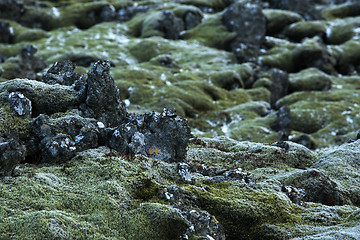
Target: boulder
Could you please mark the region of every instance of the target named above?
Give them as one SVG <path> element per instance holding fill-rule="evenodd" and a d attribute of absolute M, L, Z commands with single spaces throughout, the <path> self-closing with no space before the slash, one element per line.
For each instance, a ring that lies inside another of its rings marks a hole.
<path fill-rule="evenodd" d="M 222 22 L 226 28 L 230 32 L 235 32 L 235 38 L 228 42 L 229 50 L 233 51 L 240 62 L 251 61 L 255 61 L 255 60 L 259 54 L 259 50 L 264 41 L 266 30 L 266 21 L 261 9 L 258 5 L 253 4 L 240 1 L 231 5 L 226 9 L 222 15 Z"/>
<path fill-rule="evenodd" d="M 315 36 L 319 36 L 321 38 L 325 38 L 325 37 L 327 33 L 327 27 L 325 23 L 326 22 L 318 21 L 303 21 L 301 22 L 297 22 L 292 24 L 286 29 L 285 34 L 289 39 L 297 42 L 301 42 L 303 39 L 307 38 L 311 38 Z"/>
<path fill-rule="evenodd" d="M 109 141 L 108 146 L 124 154 L 142 154 L 156 158 L 164 161 L 177 162 L 185 158 L 186 152 L 186 148 L 188 141 L 191 136 L 187 122 L 180 118 L 170 109 L 166 109 L 160 114 L 152 113 L 148 113 L 141 115 L 131 115 L 124 125 L 117 127 L 111 136 Z"/>
<path fill-rule="evenodd" d="M 263 9 L 263 13 L 266 19 L 266 34 L 272 36 L 281 33 L 285 28 L 286 27 L 293 23 L 298 22 L 303 20 L 303 18 L 299 14 L 289 11 L 285 10 L 273 9 Z"/>
<path fill-rule="evenodd" d="M 80 101 L 78 94 L 71 86 L 57 85 L 51 85 L 41 82 L 33 80 L 23 79 L 15 79 L 0 83 L 0 97 L 1 101 L 6 101 L 10 93 L 14 92 L 18 92 L 22 94 L 31 101 L 32 109 L 32 115 L 37 116 L 42 113 L 53 114 L 51 113 L 61 112 L 65 111 L 79 105 Z"/>
<path fill-rule="evenodd" d="M 93 66 L 87 74 L 86 82 L 87 86 L 86 91 L 86 97 L 85 104 L 82 104 L 80 108 L 86 116 L 92 117 L 97 119 L 102 122 L 108 126 L 114 126 L 118 125 L 123 121 L 127 114 L 124 104 L 121 102 L 118 88 L 116 86 L 112 77 L 109 72 L 110 68 L 110 61 L 97 61 Z"/>
<path fill-rule="evenodd" d="M 184 30 L 184 23 L 182 19 L 175 16 L 173 12 L 169 10 L 165 10 L 161 12 L 156 12 L 150 15 L 144 19 L 142 26 L 141 33 L 141 37 L 145 38 L 153 36 L 160 36 L 169 39 L 179 39 L 180 32 Z"/>
<path fill-rule="evenodd" d="M 187 30 L 191 29 L 200 24 L 203 18 L 203 15 L 200 9 L 196 7 L 192 6 L 186 6 L 182 5 L 182 6 L 175 8 L 173 11 L 175 15 L 183 20 L 184 24 L 184 29 Z"/>
<path fill-rule="evenodd" d="M 25 160 L 26 151 L 26 147 L 18 141 L 18 139 L 12 137 L 8 138 L 6 138 L 0 137 L 0 178 L 4 177 L 5 176 L 10 176 L 17 165 L 24 160 Z"/>
<path fill-rule="evenodd" d="M 306 69 L 301 71 L 297 73 L 291 74 L 289 74 L 289 80 L 290 90 L 291 92 L 298 91 L 323 91 L 331 89 L 332 82 L 331 81 L 330 76 L 315 68 L 308 68 Z"/>
<path fill-rule="evenodd" d="M 11 43 L 13 37 L 13 31 L 8 22 L 0 21 L 0 43 L 7 43 L 5 44 Z"/>

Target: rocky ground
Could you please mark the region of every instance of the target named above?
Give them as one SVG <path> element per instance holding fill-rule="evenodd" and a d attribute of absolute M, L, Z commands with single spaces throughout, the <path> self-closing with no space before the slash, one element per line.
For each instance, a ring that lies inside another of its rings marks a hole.
<path fill-rule="evenodd" d="M 188 0 L 164 1 L 154 0 L 62 1 L 0 0 L 0 239 L 7 239 L 241 239 L 360 239 L 360 133 L 359 111 L 360 107 L 360 3 L 356 0 L 238 0 Z"/>

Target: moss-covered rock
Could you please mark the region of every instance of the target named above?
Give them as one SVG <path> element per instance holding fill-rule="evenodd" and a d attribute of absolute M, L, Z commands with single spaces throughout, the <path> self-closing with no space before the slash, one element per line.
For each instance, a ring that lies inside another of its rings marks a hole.
<path fill-rule="evenodd" d="M 300 41 L 304 39 L 305 38 L 311 38 L 315 36 L 319 36 L 321 37 L 325 35 L 327 30 L 325 23 L 326 22 L 314 21 L 301 21 L 303 22 L 299 22 L 291 24 L 285 33 L 287 37 L 295 41 Z"/>
<path fill-rule="evenodd" d="M 318 91 L 329 90 L 331 87 L 332 82 L 329 76 L 321 71 L 315 68 L 309 68 L 294 74 L 289 74 L 290 91 Z"/>
<path fill-rule="evenodd" d="M 235 37 L 236 33 L 234 32 L 229 32 L 226 28 L 222 23 L 222 15 L 223 14 L 220 13 L 210 16 L 201 23 L 194 28 L 187 31 L 181 37 L 187 40 L 196 40 L 203 44 L 207 46 L 216 48 L 221 49 L 225 49 L 229 48 L 228 43 Z"/>
<path fill-rule="evenodd" d="M 267 33 L 267 35 L 273 35 L 279 33 L 287 26 L 293 23 L 298 22 L 303 20 L 302 16 L 296 13 L 289 11 L 277 9 L 263 9 L 263 13 L 267 21 L 266 29 Z"/>

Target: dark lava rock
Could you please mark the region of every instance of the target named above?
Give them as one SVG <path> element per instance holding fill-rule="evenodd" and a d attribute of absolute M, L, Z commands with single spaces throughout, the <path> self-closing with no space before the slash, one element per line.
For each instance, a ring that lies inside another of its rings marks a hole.
<path fill-rule="evenodd" d="M 12 138 L 4 138 L 0 137 L 0 177 L 9 176 L 11 175 L 13 171 L 17 164 L 18 164 L 25 159 L 25 156 L 26 150 L 25 146 L 20 143 L 18 139 Z"/>
<path fill-rule="evenodd" d="M 17 21 L 23 14 L 25 12 L 24 5 L 23 1 L 17 0 L 0 0 L 0 14 L 1 18 L 14 20 Z"/>
<path fill-rule="evenodd" d="M 278 139 L 282 141 L 283 141 L 287 140 L 290 134 L 291 130 L 290 126 L 291 122 L 291 115 L 290 108 L 286 105 L 280 108 L 277 113 L 277 118 L 271 127 L 276 131 L 278 132 Z"/>
<path fill-rule="evenodd" d="M 122 22 L 128 21 L 129 20 L 136 15 L 139 14 L 145 13 L 154 8 L 154 6 L 150 6 L 146 5 L 147 6 L 138 6 L 124 7 L 120 8 L 117 12 L 117 19 Z"/>
<path fill-rule="evenodd" d="M 173 111 L 165 108 L 161 114 L 151 113 L 146 113 L 142 115 L 132 115 L 127 119 L 125 124 L 118 126 L 113 132 L 108 143 L 108 146 L 124 154 L 142 154 L 154 157 L 161 160 L 173 162 L 178 162 L 184 159 L 186 154 L 186 146 L 191 136 L 190 129 L 187 122 L 183 119 L 178 117 Z"/>
<path fill-rule="evenodd" d="M 68 135 L 64 134 L 57 134 L 57 135 L 51 138 L 44 138 L 42 142 L 41 143 L 40 147 L 42 154 L 42 159 L 40 163 L 63 163 L 69 160 L 73 157 L 75 156 L 76 151 L 75 142 Z"/>
<path fill-rule="evenodd" d="M 92 117 L 97 119 L 102 122 L 106 125 L 111 126 L 115 126 L 120 124 L 125 118 L 127 114 L 124 104 L 121 102 L 120 97 L 119 91 L 115 84 L 113 79 L 109 72 L 110 68 L 110 61 L 98 61 L 92 67 L 87 74 L 86 82 L 87 86 L 86 99 L 86 105 L 83 105 L 82 109 L 86 116 Z"/>
<path fill-rule="evenodd" d="M 191 236 L 191 235 L 200 236 L 204 237 L 206 239 L 221 240 L 225 240 L 226 238 L 224 230 L 221 224 L 216 220 L 214 216 L 203 210 L 195 210 L 193 209 L 186 212 L 185 211 L 185 215 L 187 219 L 191 224 L 191 226 L 187 232 L 186 235 Z"/>
<path fill-rule="evenodd" d="M 183 182 L 188 183 L 193 183 L 193 181 L 191 173 L 191 166 L 186 163 L 181 162 L 181 163 L 178 164 L 178 172 L 180 177 Z"/>
<path fill-rule="evenodd" d="M 40 58 L 35 56 L 36 51 L 37 53 L 37 48 L 31 45 L 27 44 L 22 47 L 20 53 L 21 60 L 19 64 L 19 68 L 22 72 L 18 73 L 16 77 L 20 77 L 24 78 L 35 79 L 36 77 L 36 73 L 44 69 L 46 66 L 45 62 Z"/>
<path fill-rule="evenodd" d="M 26 59 L 30 59 L 34 57 L 34 55 L 37 51 L 37 50 L 34 46 L 27 44 L 28 45 L 24 45 L 21 49 L 20 54 L 21 58 Z"/>
<path fill-rule="evenodd" d="M 110 5 L 106 5 L 98 9 L 95 9 L 87 13 L 88 17 L 94 21 L 96 23 L 111 21 L 115 20 L 116 16 L 116 12 L 114 6 Z"/>
<path fill-rule="evenodd" d="M 245 172 L 240 168 L 222 169 L 220 169 L 220 170 L 214 167 L 207 167 L 201 166 L 201 170 L 198 170 L 200 174 L 204 175 L 205 176 L 209 176 L 211 182 L 216 183 L 227 181 L 234 181 L 239 180 L 245 183 L 249 186 L 255 189 L 259 188 L 256 185 L 250 178 L 251 173 Z"/>
<path fill-rule="evenodd" d="M 44 82 L 48 84 L 55 84 L 66 85 L 70 86 L 76 82 L 80 77 L 79 73 L 74 72 L 75 66 L 75 64 L 68 60 L 60 62 L 57 62 L 51 66 L 47 72 L 43 75 L 42 80 Z"/>
<path fill-rule="evenodd" d="M 274 106 L 277 100 L 287 95 L 288 94 L 289 86 L 289 78 L 287 73 L 279 69 L 271 69 L 268 73 L 270 74 L 272 83 L 269 89 L 271 93 L 270 100 L 271 105 Z"/>
<path fill-rule="evenodd" d="M 0 43 L 11 43 L 12 37 L 13 39 L 13 34 L 9 24 L 7 22 L 1 21 L 0 22 Z M 1 13 L 0 15 L 1 17 Z"/>
<path fill-rule="evenodd" d="M 35 150 L 37 155 L 40 155 L 40 163 L 59 163 L 68 161 L 74 156 L 76 152 L 97 147 L 98 145 L 99 125 L 95 119 L 84 118 L 78 115 L 69 115 L 58 118 L 51 118 L 46 115 L 42 114 L 33 120 L 33 130 L 35 139 L 34 142 L 39 142 L 39 147 Z"/>
<path fill-rule="evenodd" d="M 16 113 L 19 116 L 23 118 L 30 118 L 32 114 L 32 105 L 30 100 L 21 93 L 17 92 L 11 92 L 8 97 L 9 99 L 10 104 L 12 108 Z"/>
<path fill-rule="evenodd" d="M 0 52 L 0 63 L 2 63 L 6 61 L 6 59 Z"/>
<path fill-rule="evenodd" d="M 272 143 L 271 146 L 274 146 L 279 147 L 285 150 L 289 150 L 289 146 L 290 147 L 288 143 L 284 141 L 277 141 L 279 142 Z"/>
<path fill-rule="evenodd" d="M 258 5 L 253 4 L 244 2 L 237 2 L 226 9 L 222 16 L 222 21 L 228 31 L 237 33 L 235 37 L 229 44 L 229 50 L 233 51 L 237 57 L 240 62 L 251 61 L 255 61 L 259 53 L 260 46 L 263 44 L 265 36 L 266 30 L 266 21 L 261 9 Z"/>
<path fill-rule="evenodd" d="M 168 55 L 158 55 L 150 60 L 150 63 L 158 65 L 169 68 L 179 68 L 179 67 L 178 63 L 174 60 L 172 56 Z"/>
<path fill-rule="evenodd" d="M 314 150 L 316 147 L 316 145 L 309 135 L 305 134 L 301 134 L 301 135 L 295 137 L 290 140 L 293 142 L 295 142 L 300 144 L 310 149 Z"/>
<path fill-rule="evenodd" d="M 293 178 L 290 178 L 290 181 L 287 181 L 287 185 L 291 185 L 297 188 L 304 189 L 306 193 L 304 200 L 308 202 L 314 202 L 321 203 L 325 205 L 333 206 L 338 205 L 343 205 L 349 203 L 350 201 L 343 190 L 332 180 L 326 175 L 324 173 L 314 169 L 310 169 L 303 172 Z"/>
<path fill-rule="evenodd" d="M 182 239 L 189 239 L 190 236 L 205 237 L 205 239 L 225 240 L 225 233 L 222 226 L 214 217 L 206 211 L 198 209 L 200 203 L 196 196 L 185 190 L 175 185 L 174 186 L 170 186 L 159 191 L 159 197 L 171 203 L 171 205 L 181 210 L 182 215 L 192 224 L 188 229 Z"/>
<path fill-rule="evenodd" d="M 286 194 L 293 203 L 298 205 L 303 206 L 304 204 L 304 198 L 306 194 L 304 190 L 303 189 L 299 189 L 295 188 L 296 187 L 282 185 L 282 189 L 281 187 L 282 192 L 286 193 Z"/>
<path fill-rule="evenodd" d="M 175 185 L 173 185 L 160 190 L 158 194 L 160 198 L 165 200 L 171 203 L 172 205 L 177 207 L 181 209 L 181 210 L 185 210 L 190 207 L 192 208 L 198 206 L 200 203 L 197 197 L 189 192 Z"/>
<path fill-rule="evenodd" d="M 177 116 L 173 110 L 165 108 L 161 114 L 147 113 L 140 115 L 135 114 L 129 115 L 120 99 L 118 90 L 109 72 L 110 66 L 109 61 L 97 61 L 84 78 L 74 72 L 75 65 L 67 60 L 53 65 L 43 77 L 44 81 L 52 84 L 43 83 L 39 81 L 23 79 L 15 79 L 0 83 L 0 102 L 9 105 L 19 117 L 25 118 L 36 117 L 31 121 L 27 121 L 26 130 L 29 134 L 22 134 L 19 141 L 24 142 L 27 154 L 27 161 L 33 163 L 63 163 L 74 157 L 77 152 L 100 146 L 108 146 L 123 154 L 141 154 L 166 161 L 179 162 L 185 159 L 187 145 L 191 134 L 187 121 Z M 9 174 L 19 161 L 15 159 L 13 164 L 9 162 L 7 170 L 4 174 Z M 24 53 L 24 58 L 31 56 L 32 48 L 28 48 Z M 47 114 L 53 114 L 50 118 Z"/>
<path fill-rule="evenodd" d="M 185 30 L 188 30 L 193 28 L 199 24 L 200 24 L 203 18 L 203 15 L 200 9 L 194 6 L 181 6 L 173 10 L 175 14 L 175 15 L 183 20 Z"/>
<path fill-rule="evenodd" d="M 252 87 L 255 88 L 259 87 L 263 87 L 267 88 L 270 92 L 271 93 L 270 98 L 270 102 L 272 107 L 275 107 L 276 103 L 276 101 L 283 97 L 287 95 L 289 90 L 289 78 L 287 73 L 286 72 L 276 68 L 272 68 L 266 72 L 261 73 L 258 80 L 256 80 Z"/>

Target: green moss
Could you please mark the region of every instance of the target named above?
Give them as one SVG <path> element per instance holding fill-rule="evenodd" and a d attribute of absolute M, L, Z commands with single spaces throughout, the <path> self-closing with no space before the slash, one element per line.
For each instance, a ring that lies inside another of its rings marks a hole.
<path fill-rule="evenodd" d="M 240 188 L 231 182 L 224 182 L 220 183 L 207 184 L 208 189 L 207 191 L 197 188 L 189 186 L 184 188 L 197 195 L 204 209 L 205 209 L 215 216 L 217 220 L 221 222 L 224 227 L 228 239 L 262 239 L 263 233 L 259 228 L 263 223 L 274 224 L 288 224 L 292 225 L 301 222 L 295 213 L 300 209 L 284 200 L 278 195 L 274 193 L 266 193 L 246 187 Z"/>
<path fill-rule="evenodd" d="M 351 39 L 354 35 L 354 30 L 353 32 L 354 26 L 353 24 L 344 23 L 340 23 L 342 24 L 337 24 L 333 26 L 329 26 L 331 27 L 330 31 L 330 35 L 327 38 L 326 42 L 329 44 L 341 44 Z"/>
<path fill-rule="evenodd" d="M 223 1 L 221 0 L 182 0 L 181 2 L 184 4 L 186 4 L 198 6 L 203 6 L 213 8 L 218 10 L 223 8 L 224 6 Z"/>
<path fill-rule="evenodd" d="M 320 35 L 321 36 L 326 34 L 327 28 L 326 23 L 323 21 L 301 21 L 303 22 L 298 22 L 291 25 L 289 27 L 286 31 L 286 35 L 289 37 L 298 41 L 300 41 L 305 38 L 311 38 L 315 36 Z"/>
<path fill-rule="evenodd" d="M 349 3 L 345 2 L 347 3 L 331 5 L 323 10 L 322 13 L 322 15 L 328 19 L 343 18 L 354 16 L 356 16 L 356 10 L 358 6 L 356 2 L 352 3 Z"/>
<path fill-rule="evenodd" d="M 138 209 L 134 210 L 131 217 L 129 221 L 130 228 L 127 230 L 132 233 L 128 235 L 128 239 L 140 240 L 145 239 L 153 239 L 166 240 L 179 239 L 181 234 L 183 234 L 189 226 L 187 222 L 181 214 L 175 209 L 169 206 L 156 203 L 144 203 Z"/>
<path fill-rule="evenodd" d="M 287 49 L 281 48 L 276 48 L 280 50 L 279 51 L 271 50 L 266 53 L 266 55 L 260 57 L 261 60 L 263 64 L 269 67 L 274 68 L 278 68 L 285 71 L 290 72 L 291 72 L 294 67 L 293 63 L 291 60 L 292 55 L 292 51 Z"/>
<path fill-rule="evenodd" d="M 22 47 L 23 47 L 24 43 L 19 43 L 8 45 L 9 44 L 4 44 L 0 43 L 0 51 L 3 56 L 7 58 L 12 57 L 13 57 L 19 54 Z M 1 63 L 0 66 L 1 66 L 5 63 Z"/>
<path fill-rule="evenodd" d="M 205 45 L 211 47 L 221 49 L 226 49 L 231 39 L 235 37 L 235 33 L 228 32 L 224 26 L 221 21 L 221 12 L 208 17 L 201 23 L 194 28 L 187 31 L 182 37 L 187 40 L 196 40 Z"/>
<path fill-rule="evenodd" d="M 9 104 L 5 104 L 0 106 L 0 135 L 2 135 L 8 133 L 9 131 L 13 131 L 17 133 L 24 134 L 28 134 L 30 130 L 29 125 L 29 120 L 23 119 L 17 116 L 15 112 L 11 109 Z"/>
<path fill-rule="evenodd" d="M 356 63 L 360 61 L 360 41 L 357 39 L 354 39 L 350 40 L 341 45 L 340 46 L 340 59 L 341 63 L 345 65 L 348 64 Z"/>
<path fill-rule="evenodd" d="M 130 53 L 138 59 L 138 61 L 143 62 L 148 61 L 152 58 L 157 56 L 161 54 L 165 54 L 176 49 L 175 47 L 172 47 L 168 41 L 162 38 L 157 37 L 153 37 L 151 38 L 145 39 L 132 45 L 130 45 Z"/>

